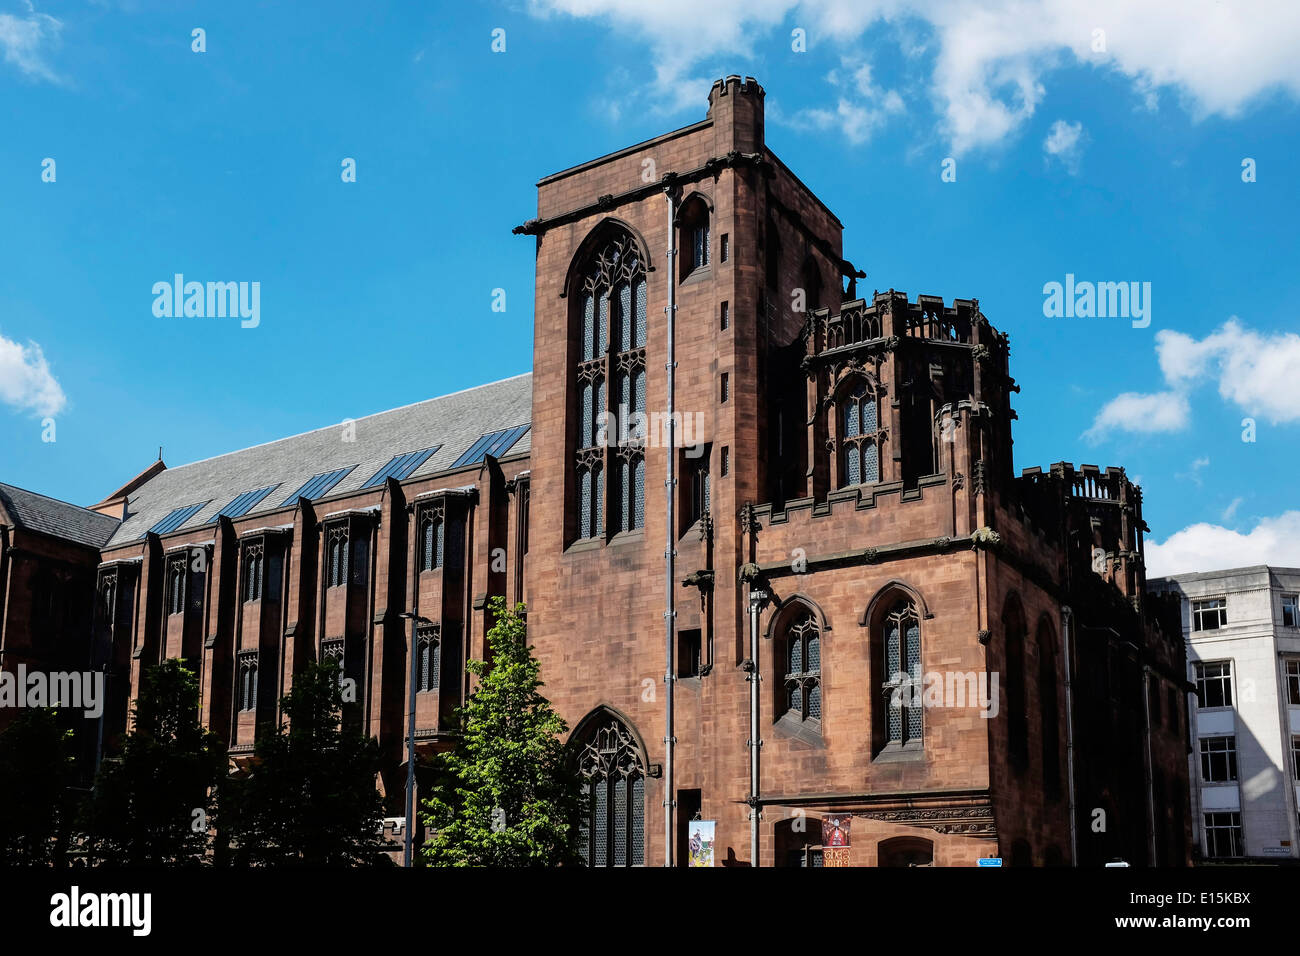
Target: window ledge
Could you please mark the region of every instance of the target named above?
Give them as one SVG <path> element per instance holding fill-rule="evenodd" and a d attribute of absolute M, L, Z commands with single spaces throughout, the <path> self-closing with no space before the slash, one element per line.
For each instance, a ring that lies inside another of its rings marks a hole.
<path fill-rule="evenodd" d="M 711 277 L 712 273 L 712 269 L 711 264 L 698 267 L 694 269 L 679 281 L 679 286 L 683 286 L 701 282 Z"/>
<path fill-rule="evenodd" d="M 597 536 L 589 538 L 580 538 L 576 540 L 565 549 L 564 553 L 567 554 L 579 553 L 587 551 L 595 550 L 603 546 L 604 542 L 603 536 Z"/>
<path fill-rule="evenodd" d="M 774 722 L 774 730 L 782 736 L 798 740 L 811 746 L 821 749 L 825 747 L 825 743 L 821 733 L 821 721 L 817 718 L 809 718 L 805 720 L 800 720 L 790 717 L 787 712 Z"/>
<path fill-rule="evenodd" d="M 873 758 L 873 763 L 916 762 L 924 760 L 925 756 L 923 743 L 910 743 L 901 745 L 890 743 Z"/>
<path fill-rule="evenodd" d="M 618 533 L 610 539 L 609 544 L 616 547 L 623 546 L 628 546 L 634 544 L 644 542 L 644 528 Z"/>

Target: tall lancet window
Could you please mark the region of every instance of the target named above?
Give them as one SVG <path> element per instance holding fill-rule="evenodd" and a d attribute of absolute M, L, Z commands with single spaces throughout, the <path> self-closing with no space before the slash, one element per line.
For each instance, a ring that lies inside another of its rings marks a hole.
<path fill-rule="evenodd" d="M 620 230 L 598 245 L 578 273 L 576 311 L 578 342 L 575 390 L 576 397 L 573 502 L 575 538 L 590 539 L 643 527 L 645 489 L 647 288 L 645 267 L 633 238 Z"/>
<path fill-rule="evenodd" d="M 840 437 L 842 486 L 847 487 L 860 484 L 869 484 L 879 481 L 878 420 L 878 403 L 876 394 L 865 381 L 855 382 L 838 407 Z"/>

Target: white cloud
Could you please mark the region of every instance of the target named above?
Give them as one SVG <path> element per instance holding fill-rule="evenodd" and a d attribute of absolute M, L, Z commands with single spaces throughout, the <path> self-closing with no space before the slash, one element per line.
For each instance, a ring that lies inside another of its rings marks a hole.
<path fill-rule="evenodd" d="M 870 63 L 845 57 L 841 60 L 842 68 L 832 70 L 827 76 L 827 81 L 840 89 L 835 109 L 809 108 L 786 118 L 774 104 L 768 111 L 773 121 L 784 122 L 797 129 L 827 129 L 838 128 L 851 143 L 862 144 L 891 116 L 903 113 L 905 109 L 904 102 L 897 90 L 879 88 L 872 80 L 872 69 Z"/>
<path fill-rule="evenodd" d="M 1077 173 L 1082 153 L 1083 128 L 1081 122 L 1070 123 L 1059 119 L 1053 123 L 1043 143 L 1043 149 L 1049 157 L 1057 159 L 1072 174 Z"/>
<path fill-rule="evenodd" d="M 1224 522 L 1231 522 L 1235 516 L 1238 509 L 1243 502 L 1243 498 L 1239 496 L 1234 498 L 1230 504 L 1225 508 L 1219 519 Z"/>
<path fill-rule="evenodd" d="M 1155 108 L 1160 91 L 1171 90 L 1195 118 L 1238 115 L 1260 96 L 1277 89 L 1300 100 L 1300 3 L 1271 4 L 1264 8 L 1216 0 L 962 0 L 719 0 L 706 4 L 685 0 L 530 0 L 529 7 L 538 16 L 558 14 L 599 20 L 648 44 L 655 67 L 653 98 L 667 109 L 697 108 L 711 81 L 690 75 L 699 68 L 725 69 L 724 57 L 752 57 L 757 48 L 789 50 L 789 28 L 806 28 L 810 55 L 823 43 L 849 49 L 881 23 L 894 29 L 900 60 L 923 48 L 934 68 L 929 82 L 943 133 L 955 154 L 994 144 L 1017 131 L 1043 100 L 1052 71 L 1078 62 L 1123 76 L 1146 108 Z M 1104 50 L 1094 50 L 1095 30 L 1104 30 Z"/>
<path fill-rule="evenodd" d="M 42 416 L 56 415 L 66 404 L 66 396 L 51 372 L 39 344 L 30 342 L 25 346 L 0 336 L 0 400 L 16 409 L 33 411 Z"/>
<path fill-rule="evenodd" d="M 10 14 L 0 14 L 0 48 L 6 62 L 14 66 L 27 77 L 61 83 L 60 78 L 47 63 L 46 56 L 49 48 L 57 42 L 63 23 L 53 17 L 36 12 L 30 0 L 26 0 L 26 13 L 17 16 Z"/>
<path fill-rule="evenodd" d="M 1170 386 L 1188 387 L 1209 379 L 1217 379 L 1219 393 L 1249 414 L 1266 416 L 1273 424 L 1300 421 L 1300 376 L 1295 372 L 1300 366 L 1300 336 L 1292 332 L 1262 334 L 1243 327 L 1234 316 L 1218 330 L 1199 341 L 1183 333 L 1167 330 L 1157 333 L 1156 342 L 1161 370 Z"/>
<path fill-rule="evenodd" d="M 1278 516 L 1261 519 L 1249 532 L 1242 533 L 1211 523 L 1198 523 L 1171 534 L 1164 543 L 1149 542 L 1144 546 L 1148 579 L 1176 573 L 1227 569 L 1265 564 L 1293 567 L 1300 566 L 1300 511 L 1292 510 Z"/>
<path fill-rule="evenodd" d="M 1094 442 L 1106 437 L 1114 430 L 1120 430 L 1148 434 L 1179 431 L 1186 426 L 1190 417 L 1190 407 L 1185 395 L 1175 390 L 1153 394 L 1123 393 L 1106 404 L 1098 414 L 1091 428 L 1085 433 L 1085 437 Z"/>
<path fill-rule="evenodd" d="M 1220 395 L 1249 416 L 1265 416 L 1273 425 L 1300 421 L 1300 342 L 1300 336 L 1292 332 L 1262 333 L 1246 328 L 1233 316 L 1219 329 L 1199 340 L 1180 332 L 1162 329 L 1155 337 L 1159 366 L 1169 390 L 1155 394 L 1125 393 L 1106 403 L 1085 435 L 1095 441 L 1114 429 L 1140 433 L 1179 431 L 1190 422 L 1187 394 L 1198 385 L 1214 381 Z"/>

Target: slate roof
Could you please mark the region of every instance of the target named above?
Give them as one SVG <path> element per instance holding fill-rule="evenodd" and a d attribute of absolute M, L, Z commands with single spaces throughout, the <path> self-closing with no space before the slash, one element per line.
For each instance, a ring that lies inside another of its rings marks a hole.
<path fill-rule="evenodd" d="M 71 541 L 99 549 L 107 543 L 119 525 L 118 519 L 92 511 L 77 505 L 55 499 L 0 482 L 0 502 L 19 528 Z"/>
<path fill-rule="evenodd" d="M 352 468 L 325 496 L 356 491 L 395 456 L 439 445 L 438 449 L 407 478 L 425 477 L 445 470 L 485 433 L 531 422 L 532 375 L 526 374 L 354 420 L 355 441 L 344 442 L 344 424 L 338 423 L 316 430 L 163 471 L 129 495 L 129 515 L 112 537 L 110 547 L 134 542 L 175 509 L 203 505 L 176 530 L 192 530 L 206 525 L 237 496 L 270 485 L 277 486 L 247 512 L 247 516 L 277 510 L 313 476 L 341 468 Z M 530 451 L 531 428 L 501 456 L 508 457 Z"/>

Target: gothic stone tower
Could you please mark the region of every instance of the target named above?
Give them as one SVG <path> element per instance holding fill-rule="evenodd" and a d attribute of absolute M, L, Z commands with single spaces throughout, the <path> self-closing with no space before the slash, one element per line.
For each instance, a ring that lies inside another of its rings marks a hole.
<path fill-rule="evenodd" d="M 1071 861 L 1070 805 L 1082 822 L 1093 805 L 1128 815 L 1102 844 L 1082 830 L 1075 838 L 1075 859 L 1120 855 L 1145 863 L 1154 821 L 1150 760 L 1121 762 L 1129 787 L 1113 786 L 1106 769 L 1091 768 L 1087 793 L 1068 794 L 1066 664 L 1075 621 L 1087 616 L 1098 634 L 1129 635 L 1132 687 L 1153 678 L 1180 689 L 1175 650 L 1146 653 L 1150 630 L 1141 622 L 1141 494 L 1115 469 L 1097 486 L 1012 476 L 1009 346 L 972 300 L 857 293 L 858 271 L 842 256 L 841 222 L 766 146 L 762 87 L 734 75 L 713 84 L 705 120 L 547 177 L 538 183 L 538 216 L 515 230 L 537 239 L 531 476 L 529 628 L 550 696 L 566 719 L 595 803 L 586 851 L 597 866 L 663 862 L 665 445 L 655 414 L 665 411 L 669 286 L 676 299 L 676 408 L 683 416 L 674 500 L 677 578 L 674 789 L 679 863 L 690 818 L 718 821 L 715 858 L 720 865 L 750 865 L 749 807 L 761 810 L 759 865 L 818 864 L 824 814 L 851 817 L 851 863 L 967 865 L 986 855 L 1039 865 Z M 749 776 L 749 588 L 770 590 L 760 621 L 760 788 L 752 794 Z M 935 704 L 900 691 L 900 675 L 946 674 L 948 695 Z M 1176 720 L 1171 738 L 1140 752 L 1161 755 L 1161 779 L 1176 782 L 1182 757 Z M 1068 610 L 1078 562 L 1108 599 Z M 982 716 L 977 689 L 994 673 L 996 716 Z M 1106 555 L 1103 581 L 1086 562 L 1091 548 Z M 1162 801 L 1163 827 L 1177 828 L 1177 807 Z M 1024 480 L 1032 484 L 1032 513 L 1020 499 Z M 679 253 L 669 262 L 670 229 Z"/>

